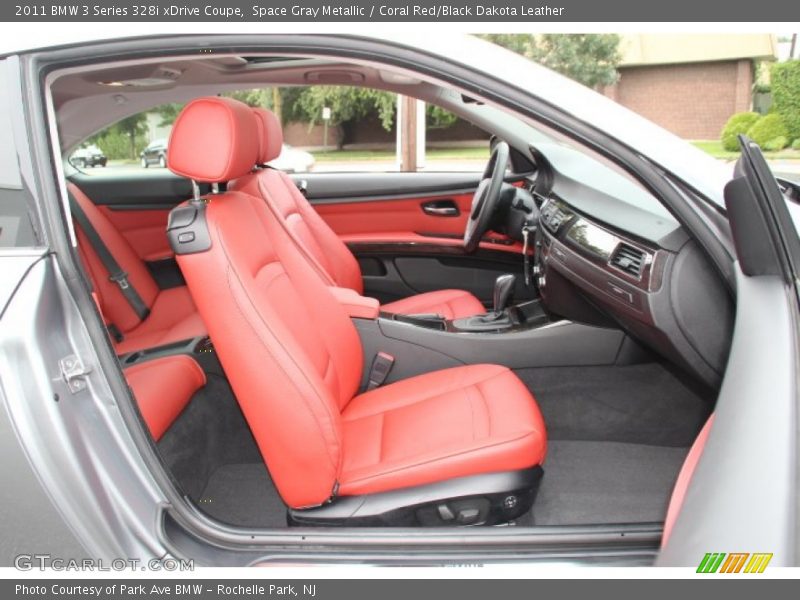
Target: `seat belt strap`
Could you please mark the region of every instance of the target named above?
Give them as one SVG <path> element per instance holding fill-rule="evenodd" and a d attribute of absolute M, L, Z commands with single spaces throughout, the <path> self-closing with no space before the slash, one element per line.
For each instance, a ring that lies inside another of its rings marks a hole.
<path fill-rule="evenodd" d="M 109 273 L 109 279 L 118 285 L 123 295 L 140 320 L 145 320 L 151 312 L 133 285 L 129 282 L 128 277 L 114 257 L 83 210 L 72 192 L 68 191 L 68 197 L 72 214 L 105 268 Z"/>
<path fill-rule="evenodd" d="M 374 358 L 369 372 L 368 379 L 367 391 L 372 390 L 382 385 L 387 378 L 395 361 L 393 356 L 383 352 L 378 352 Z"/>

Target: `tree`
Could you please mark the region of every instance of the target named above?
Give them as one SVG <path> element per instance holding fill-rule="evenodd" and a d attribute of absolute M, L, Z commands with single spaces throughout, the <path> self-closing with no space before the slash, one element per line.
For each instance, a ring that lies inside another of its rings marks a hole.
<path fill-rule="evenodd" d="M 385 131 L 391 131 L 395 121 L 397 97 L 395 93 L 368 88 L 349 86 L 319 86 L 297 87 L 293 86 L 251 89 L 224 93 L 223 96 L 239 100 L 250 106 L 272 109 L 283 123 L 294 121 L 305 122 L 314 125 L 322 122 L 322 108 L 327 107 L 331 109 L 329 125 L 339 128 L 342 134 L 336 142 L 340 149 L 352 136 L 353 125 L 358 121 L 376 115 Z M 459 119 L 452 112 L 429 104 L 426 109 L 426 121 L 429 128 L 444 128 L 452 126 Z M 153 109 L 161 118 L 159 127 L 171 125 L 184 106 L 180 104 L 166 104 Z"/>
<path fill-rule="evenodd" d="M 594 88 L 615 83 L 618 79 L 617 67 L 621 59 L 619 48 L 620 37 L 615 34 L 547 34 L 539 35 L 517 34 L 486 34 L 481 37 L 525 56 L 551 69 L 585 85 Z"/>
<path fill-rule="evenodd" d="M 442 129 L 450 127 L 458 121 L 458 116 L 451 112 L 436 105 L 426 104 L 426 127 L 429 129 Z"/>
<path fill-rule="evenodd" d="M 171 104 L 166 104 L 156 107 L 153 112 L 157 113 L 161 118 L 158 127 L 165 127 L 173 124 L 184 105 L 177 103 L 169 103 Z"/>
<path fill-rule="evenodd" d="M 796 59 L 773 64 L 770 72 L 771 88 L 773 96 L 773 110 L 780 115 L 788 130 L 791 140 L 800 139 L 800 60 Z"/>
<path fill-rule="evenodd" d="M 273 108 L 275 101 L 275 94 L 272 92 L 280 88 L 267 88 L 263 89 L 239 90 L 232 92 L 224 93 L 223 96 L 233 98 L 241 101 L 250 106 L 257 107 Z M 171 126 L 185 105 L 176 103 L 171 103 L 156 107 L 153 111 L 161 117 L 159 127 Z"/>
<path fill-rule="evenodd" d="M 329 125 L 340 127 L 342 134 L 337 141 L 337 145 L 340 149 L 351 138 L 353 123 L 376 113 L 386 131 L 390 130 L 393 124 L 396 101 L 395 94 L 374 89 L 349 86 L 312 86 L 303 89 L 295 99 L 292 113 L 296 120 L 304 121 L 313 125 L 322 121 L 322 111 L 325 106 L 330 109 Z"/>
<path fill-rule="evenodd" d="M 224 92 L 223 96 L 238 100 L 252 107 L 272 108 L 273 97 L 270 88 L 257 88 L 259 89 L 241 90 L 225 93 Z"/>
<path fill-rule="evenodd" d="M 535 43 L 535 36 L 527 34 L 483 34 L 478 36 L 497 45 L 499 45 L 524 56 L 530 57 L 531 48 Z"/>
<path fill-rule="evenodd" d="M 139 151 L 145 146 L 144 136 L 147 131 L 146 114 L 140 113 L 121 120 L 88 140 L 89 144 L 95 144 L 100 147 L 109 159 L 136 159 Z"/>

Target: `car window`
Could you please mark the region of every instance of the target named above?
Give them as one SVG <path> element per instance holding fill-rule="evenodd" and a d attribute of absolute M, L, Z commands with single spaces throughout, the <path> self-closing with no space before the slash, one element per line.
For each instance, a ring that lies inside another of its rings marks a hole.
<path fill-rule="evenodd" d="M 32 198 L 20 173 L 16 143 L 13 127 L 8 69 L 10 68 L 6 60 L 0 60 L 0 141 L 0 213 L 0 248 L 35 246 L 37 241 L 32 218 Z"/>
<path fill-rule="evenodd" d="M 398 134 L 398 113 L 407 114 L 400 104 L 405 100 L 392 93 L 366 88 L 334 86 L 309 86 L 285 88 L 261 88 L 224 94 L 249 104 L 273 110 L 283 122 L 284 144 L 280 156 L 269 164 L 273 167 L 291 173 L 324 172 L 388 172 L 404 170 L 480 172 L 489 158 L 489 134 L 446 110 L 414 100 L 406 100 L 416 114 L 414 133 L 416 144 L 403 144 L 407 140 Z M 166 104 L 129 117 L 106 128 L 67 153 L 64 158 L 74 167 L 88 174 L 110 175 L 114 173 L 166 168 L 168 140 L 172 125 L 183 104 Z M 409 132 L 409 128 L 401 126 L 401 131 Z"/>

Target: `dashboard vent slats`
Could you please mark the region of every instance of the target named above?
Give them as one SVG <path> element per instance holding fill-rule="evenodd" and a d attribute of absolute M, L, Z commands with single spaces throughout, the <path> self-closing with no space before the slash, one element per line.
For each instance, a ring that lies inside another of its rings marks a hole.
<path fill-rule="evenodd" d="M 646 260 L 646 253 L 636 248 L 625 243 L 620 243 L 612 256 L 610 263 L 617 268 L 628 274 L 638 278 L 640 277 Z"/>

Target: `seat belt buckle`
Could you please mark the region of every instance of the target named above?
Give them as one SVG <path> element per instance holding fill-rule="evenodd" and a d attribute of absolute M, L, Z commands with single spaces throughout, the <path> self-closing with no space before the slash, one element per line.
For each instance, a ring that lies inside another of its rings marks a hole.
<path fill-rule="evenodd" d="M 378 352 L 373 359 L 370 369 L 368 379 L 367 391 L 370 391 L 382 385 L 387 378 L 395 361 L 394 356 L 384 352 Z"/>
<path fill-rule="evenodd" d="M 112 275 L 110 275 L 109 279 L 117 284 L 120 288 L 124 290 L 129 288 L 128 278 L 128 274 L 124 272 L 122 272 Z"/>

